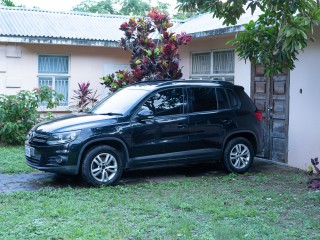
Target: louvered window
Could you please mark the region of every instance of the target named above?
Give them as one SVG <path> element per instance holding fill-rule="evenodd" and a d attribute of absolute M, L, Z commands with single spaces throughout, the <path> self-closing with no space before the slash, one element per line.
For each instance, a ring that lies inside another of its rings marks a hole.
<path fill-rule="evenodd" d="M 68 106 L 68 95 L 69 75 L 68 77 L 69 71 L 69 56 L 55 55 L 39 55 L 38 62 L 38 82 L 39 86 L 47 85 L 52 87 L 56 91 L 64 96 L 64 100 L 60 101 L 60 106 Z"/>
<path fill-rule="evenodd" d="M 207 53 L 196 53 L 192 55 L 192 74 L 210 74 L 211 72 L 211 53 L 209 52 L 205 52 Z"/>
<path fill-rule="evenodd" d="M 214 51 L 198 53 L 192 53 L 191 58 L 191 74 L 190 79 L 204 79 L 221 80 L 225 81 L 234 82 L 234 73 L 235 57 L 234 50 L 225 50 L 223 51 Z"/>
<path fill-rule="evenodd" d="M 213 74 L 217 74 L 234 73 L 234 51 L 222 51 L 220 52 L 213 52 L 213 62 L 212 66 L 213 70 Z"/>

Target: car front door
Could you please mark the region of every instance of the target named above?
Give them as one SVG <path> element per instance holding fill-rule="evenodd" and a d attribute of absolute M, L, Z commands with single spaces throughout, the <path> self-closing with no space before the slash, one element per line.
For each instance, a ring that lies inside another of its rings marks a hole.
<path fill-rule="evenodd" d="M 153 112 L 153 116 L 141 120 L 137 116 L 132 119 L 132 134 L 131 151 L 130 156 L 136 163 L 170 161 L 182 152 L 187 150 L 188 132 L 188 119 L 186 113 L 186 90 L 183 88 L 173 88 L 156 92 L 144 102 L 137 112 L 138 113 L 145 109 Z"/>

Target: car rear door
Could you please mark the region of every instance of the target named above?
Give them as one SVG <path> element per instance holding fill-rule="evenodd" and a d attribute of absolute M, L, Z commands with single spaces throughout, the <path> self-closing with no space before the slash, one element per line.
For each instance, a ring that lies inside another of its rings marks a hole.
<path fill-rule="evenodd" d="M 230 108 L 230 104 L 225 89 L 217 87 L 188 87 L 189 112 L 189 119 L 188 123 L 189 127 L 189 136 L 188 147 L 197 151 L 199 154 L 213 158 L 217 158 L 221 157 L 223 144 L 225 138 L 229 132 L 236 128 L 235 116 L 234 111 Z"/>

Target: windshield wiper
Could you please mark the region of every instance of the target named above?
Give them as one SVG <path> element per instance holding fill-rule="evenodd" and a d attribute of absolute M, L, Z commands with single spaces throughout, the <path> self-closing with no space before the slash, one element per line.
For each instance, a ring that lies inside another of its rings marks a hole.
<path fill-rule="evenodd" d="M 123 114 L 119 113 L 107 112 L 109 113 L 99 113 L 99 115 L 105 115 L 112 116 L 116 115 L 119 116 L 123 116 Z"/>

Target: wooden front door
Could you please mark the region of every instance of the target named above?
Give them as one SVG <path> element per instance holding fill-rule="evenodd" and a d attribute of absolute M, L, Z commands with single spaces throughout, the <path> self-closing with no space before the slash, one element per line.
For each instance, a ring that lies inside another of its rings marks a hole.
<path fill-rule="evenodd" d="M 258 109 L 262 112 L 263 116 L 264 134 L 264 150 L 261 157 L 280 162 L 287 162 L 288 146 L 289 100 L 289 73 L 273 77 L 266 77 L 264 74 L 264 68 L 260 66 L 252 66 L 252 77 L 251 96 Z"/>

